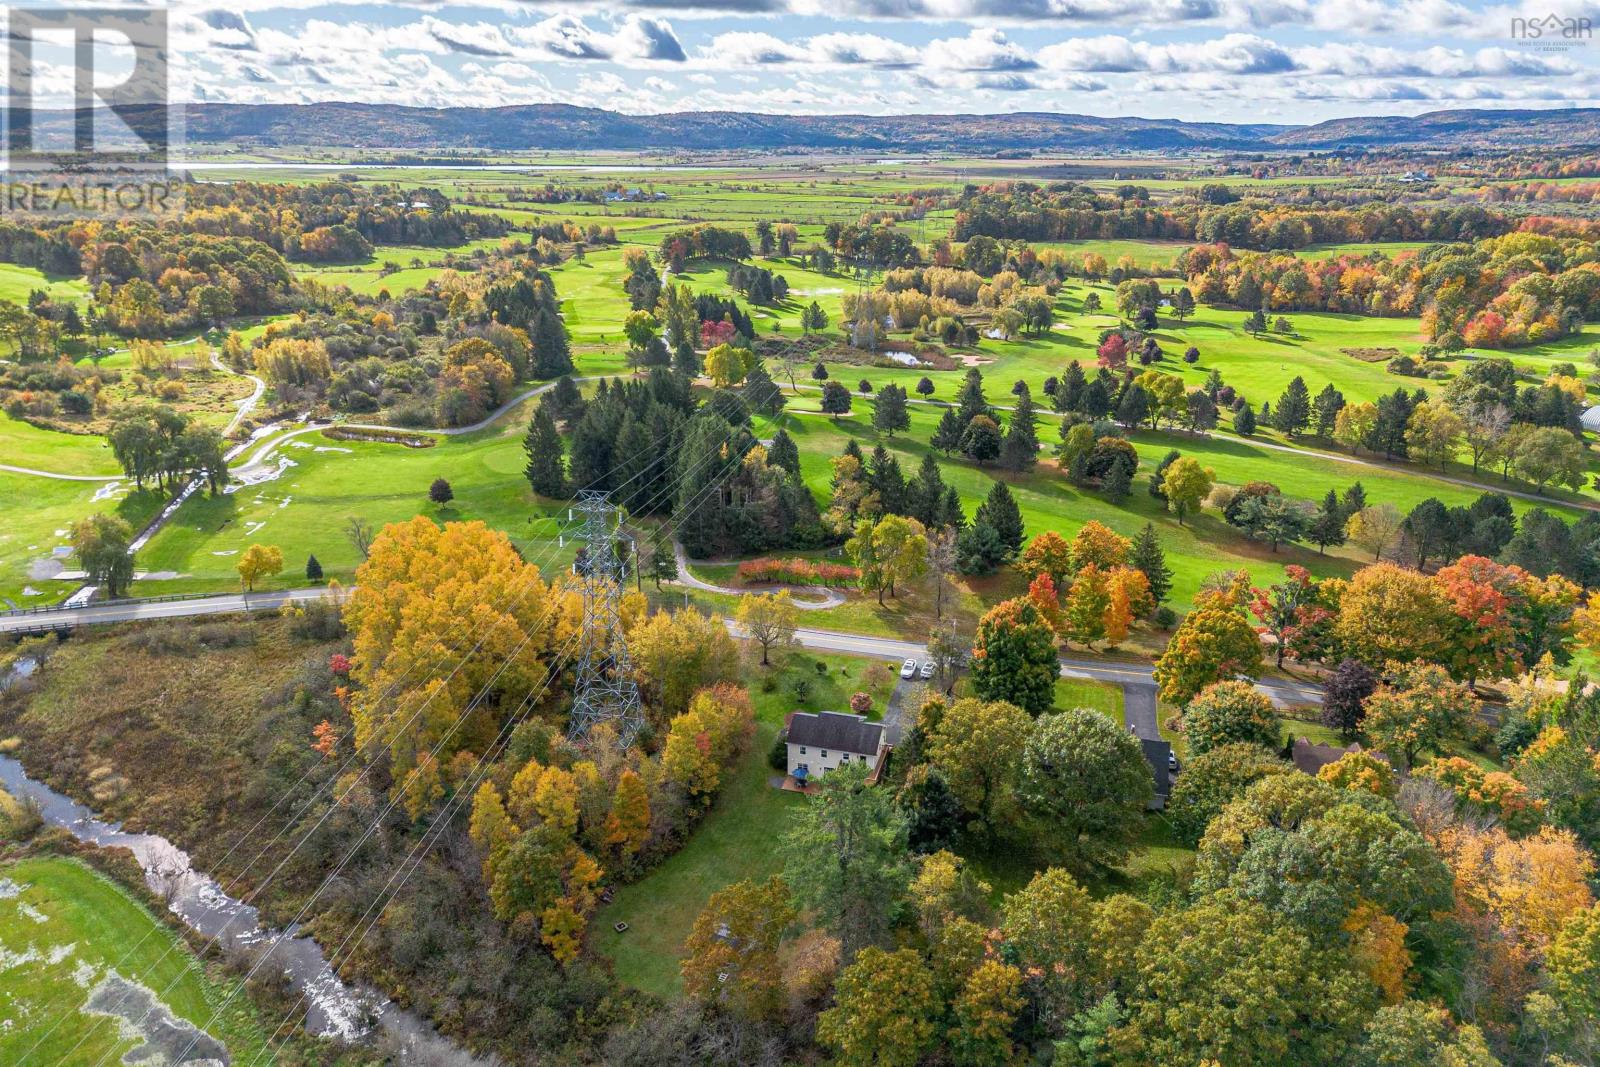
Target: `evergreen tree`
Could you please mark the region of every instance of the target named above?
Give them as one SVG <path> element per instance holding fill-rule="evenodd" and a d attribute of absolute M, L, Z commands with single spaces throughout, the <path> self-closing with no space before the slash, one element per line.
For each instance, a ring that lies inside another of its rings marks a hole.
<path fill-rule="evenodd" d="M 1306 429 L 1311 417 L 1311 398 L 1303 378 L 1297 375 L 1292 379 L 1279 399 L 1274 413 L 1273 426 L 1290 437 L 1296 437 Z"/>
<path fill-rule="evenodd" d="M 1346 521 L 1353 515 L 1365 509 L 1367 505 L 1367 500 L 1364 488 L 1360 482 L 1356 480 L 1345 492 L 1341 501 L 1341 511 Z"/>
<path fill-rule="evenodd" d="M 929 530 L 934 530 L 945 524 L 944 517 L 945 499 L 947 487 L 943 481 L 940 465 L 931 453 L 924 453 L 917 475 L 911 480 L 907 488 L 907 510 L 911 517 L 915 518 Z"/>
<path fill-rule="evenodd" d="M 1149 397 L 1145 390 L 1137 385 L 1129 384 L 1118 401 L 1116 418 L 1119 423 L 1125 427 L 1131 428 L 1139 426 L 1149 415 Z"/>
<path fill-rule="evenodd" d="M 1192 293 L 1188 287 L 1184 286 L 1179 288 L 1172 298 L 1171 305 L 1172 315 L 1182 321 L 1195 311 L 1195 301 Z"/>
<path fill-rule="evenodd" d="M 1234 431 L 1242 436 L 1249 437 L 1254 435 L 1256 428 L 1256 419 L 1253 411 L 1247 403 L 1236 411 L 1233 419 Z"/>
<path fill-rule="evenodd" d="M 1143 573 L 1147 580 L 1155 603 L 1160 606 L 1166 599 L 1172 586 L 1172 573 L 1165 560 L 1164 551 L 1153 524 L 1147 522 L 1133 541 L 1130 551 L 1129 559 L 1131 566 Z"/>
<path fill-rule="evenodd" d="M 1167 469 L 1182 456 L 1178 450 L 1170 450 L 1159 463 L 1151 475 L 1148 484 L 1149 495 L 1159 500 L 1166 501 L 1166 496 L 1164 485 L 1164 480 Z"/>
<path fill-rule="evenodd" d="M 687 378 L 692 380 L 700 375 L 701 369 L 700 359 L 692 343 L 686 339 L 679 339 L 674 347 L 672 367 Z"/>
<path fill-rule="evenodd" d="M 1132 472 L 1128 464 L 1124 462 L 1113 462 L 1101 478 L 1101 490 L 1106 499 L 1114 503 L 1119 503 L 1126 499 L 1131 490 Z"/>
<path fill-rule="evenodd" d="M 947 456 L 953 455 L 960 447 L 964 428 L 955 409 L 946 407 L 943 412 L 930 441 L 931 446 Z"/>
<path fill-rule="evenodd" d="M 564 375 L 558 379 L 548 395 L 552 418 L 556 420 L 574 420 L 583 414 L 586 403 L 577 384 L 570 375 Z"/>
<path fill-rule="evenodd" d="M 744 401 L 750 410 L 765 415 L 772 416 L 781 412 L 786 403 L 786 399 L 782 391 L 771 378 L 762 362 L 758 361 L 748 373 L 741 390 Z"/>
<path fill-rule="evenodd" d="M 982 415 L 994 417 L 983 393 L 983 376 L 977 368 L 970 368 L 966 373 L 957 398 L 957 416 L 962 427 L 969 426 L 973 418 Z"/>
<path fill-rule="evenodd" d="M 315 583 L 321 581 L 323 577 L 323 570 L 321 565 L 313 553 L 308 558 L 305 567 L 305 575 L 308 581 Z"/>
<path fill-rule="evenodd" d="M 880 443 L 873 450 L 871 461 L 867 469 L 867 481 L 870 488 L 878 495 L 883 511 L 890 514 L 907 514 L 907 492 L 905 480 L 897 459 Z"/>
<path fill-rule="evenodd" d="M 1079 409 L 1082 413 L 1092 419 L 1102 419 L 1108 416 L 1112 409 L 1112 387 L 1108 384 L 1110 375 L 1102 373 L 1084 389 Z"/>
<path fill-rule="evenodd" d="M 1332 435 L 1339 411 L 1343 409 L 1346 403 L 1344 395 L 1330 382 L 1318 395 L 1314 404 L 1314 431 L 1317 436 L 1328 437 Z"/>
<path fill-rule="evenodd" d="M 975 519 L 972 525 L 963 529 L 958 537 L 956 546 L 957 570 L 964 575 L 982 575 L 993 574 L 1008 558 L 1006 548 L 994 526 L 985 519 Z"/>
<path fill-rule="evenodd" d="M 536 314 L 530 334 L 533 350 L 533 377 L 548 379 L 571 373 L 573 369 L 566 327 L 557 313 L 541 307 Z"/>
<path fill-rule="evenodd" d="M 892 383 L 882 387 L 878 392 L 874 402 L 873 419 L 874 429 L 891 437 L 898 431 L 908 430 L 910 426 L 907 391 L 901 386 Z"/>
<path fill-rule="evenodd" d="M 535 493 L 543 497 L 558 498 L 565 495 L 566 478 L 561 437 L 546 404 L 541 402 L 534 411 L 524 442 L 526 457 L 525 475 Z"/>
<path fill-rule="evenodd" d="M 776 431 L 768 450 L 768 463 L 791 473 L 800 473 L 800 460 L 796 444 L 783 428 Z"/>
<path fill-rule="evenodd" d="M 993 485 L 984 503 L 980 504 L 973 525 L 987 525 L 993 529 L 1006 550 L 1006 559 L 1014 558 L 1021 549 L 1024 535 L 1023 524 L 1020 509 L 1006 484 L 997 480 Z"/>
<path fill-rule="evenodd" d="M 650 539 L 650 556 L 647 574 L 654 582 L 659 591 L 663 582 L 676 581 L 679 573 L 674 550 L 668 540 L 665 524 L 658 524 L 653 528 Z"/>
<path fill-rule="evenodd" d="M 1037 434 L 1037 418 L 1030 392 L 1024 383 L 1012 414 L 1002 446 L 1000 458 L 1001 465 L 1015 473 L 1032 469 L 1036 462 L 1039 445 Z"/>
<path fill-rule="evenodd" d="M 1346 540 L 1346 517 L 1335 490 L 1329 489 L 1312 521 L 1308 534 L 1308 540 L 1317 545 L 1321 555 L 1327 546 L 1341 546 Z"/>
<path fill-rule="evenodd" d="M 1074 360 L 1064 370 L 1052 396 L 1055 411 L 1064 412 L 1079 410 L 1088 382 L 1078 361 Z"/>
<path fill-rule="evenodd" d="M 967 528 L 967 522 L 959 493 L 953 486 L 946 489 L 943 505 L 938 525 L 951 527 L 960 530 Z"/>
<path fill-rule="evenodd" d="M 1405 432 L 1415 404 L 1411 396 L 1402 388 L 1397 388 L 1394 393 L 1380 398 L 1377 403 L 1377 414 L 1370 436 L 1372 440 L 1361 442 L 1372 451 L 1381 451 L 1387 459 L 1407 456 Z"/>

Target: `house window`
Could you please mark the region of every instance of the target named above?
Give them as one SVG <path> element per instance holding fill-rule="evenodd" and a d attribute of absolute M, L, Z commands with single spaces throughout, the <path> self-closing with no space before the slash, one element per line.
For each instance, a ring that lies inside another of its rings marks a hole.
<path fill-rule="evenodd" d="M 827 758 L 829 754 L 827 750 L 821 750 L 820 754 L 822 758 Z"/>
<path fill-rule="evenodd" d="M 849 753 L 842 753 L 840 759 L 841 763 L 848 762 L 851 758 Z"/>
<path fill-rule="evenodd" d="M 807 754 L 807 749 L 802 745 L 799 749 L 799 754 L 803 756 Z"/>

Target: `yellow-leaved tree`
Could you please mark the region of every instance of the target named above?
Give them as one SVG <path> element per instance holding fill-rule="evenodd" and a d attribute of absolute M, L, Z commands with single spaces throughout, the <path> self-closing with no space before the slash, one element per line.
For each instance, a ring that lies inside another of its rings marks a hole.
<path fill-rule="evenodd" d="M 570 638 L 582 612 L 576 594 L 546 585 L 535 566 L 525 563 L 505 535 L 477 521 L 439 526 L 422 516 L 386 527 L 373 542 L 368 559 L 356 570 L 357 587 L 343 613 L 354 640 L 352 714 L 358 751 L 379 745 L 388 750 L 394 796 L 406 798 L 413 817 L 419 816 L 437 792 L 428 782 L 412 783 L 411 777 L 437 775 L 456 753 L 492 739 L 513 707 L 542 685 L 551 653 Z M 480 692 L 491 695 L 473 703 Z"/>

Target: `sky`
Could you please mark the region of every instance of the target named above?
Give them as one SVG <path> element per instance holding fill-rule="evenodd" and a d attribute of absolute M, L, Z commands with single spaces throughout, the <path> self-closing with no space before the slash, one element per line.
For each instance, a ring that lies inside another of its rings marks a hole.
<path fill-rule="evenodd" d="M 1519 0 L 1511 5 L 1440 0 L 698 0 L 699 8 L 666 0 L 584 0 L 568 3 L 486 0 L 470 5 L 410 0 L 334 5 L 301 0 L 235 0 L 225 9 L 185 3 L 168 9 L 175 96 L 198 101 L 261 103 L 357 101 L 436 107 L 559 102 L 636 113 L 703 110 L 871 114 L 1055 112 L 1230 122 L 1308 123 L 1347 115 L 1404 114 L 1459 107 L 1600 106 L 1600 40 L 1563 38 L 1551 22 L 1538 41 L 1514 33 L 1515 19 L 1600 18 L 1600 0 Z"/>

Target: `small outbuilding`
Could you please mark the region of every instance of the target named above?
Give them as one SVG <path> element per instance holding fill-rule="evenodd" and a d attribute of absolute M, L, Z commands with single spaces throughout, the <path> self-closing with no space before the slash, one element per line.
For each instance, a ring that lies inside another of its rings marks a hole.
<path fill-rule="evenodd" d="M 819 713 L 795 712 L 789 718 L 787 736 L 787 773 L 800 785 L 821 779 L 828 771 L 847 764 L 863 763 L 872 771 L 879 767 L 888 747 L 883 723 L 869 721 L 862 715 L 827 711 Z"/>
<path fill-rule="evenodd" d="M 1594 432 L 1600 432 L 1600 405 L 1595 405 L 1582 412 L 1580 416 L 1580 423 L 1584 429 Z"/>

